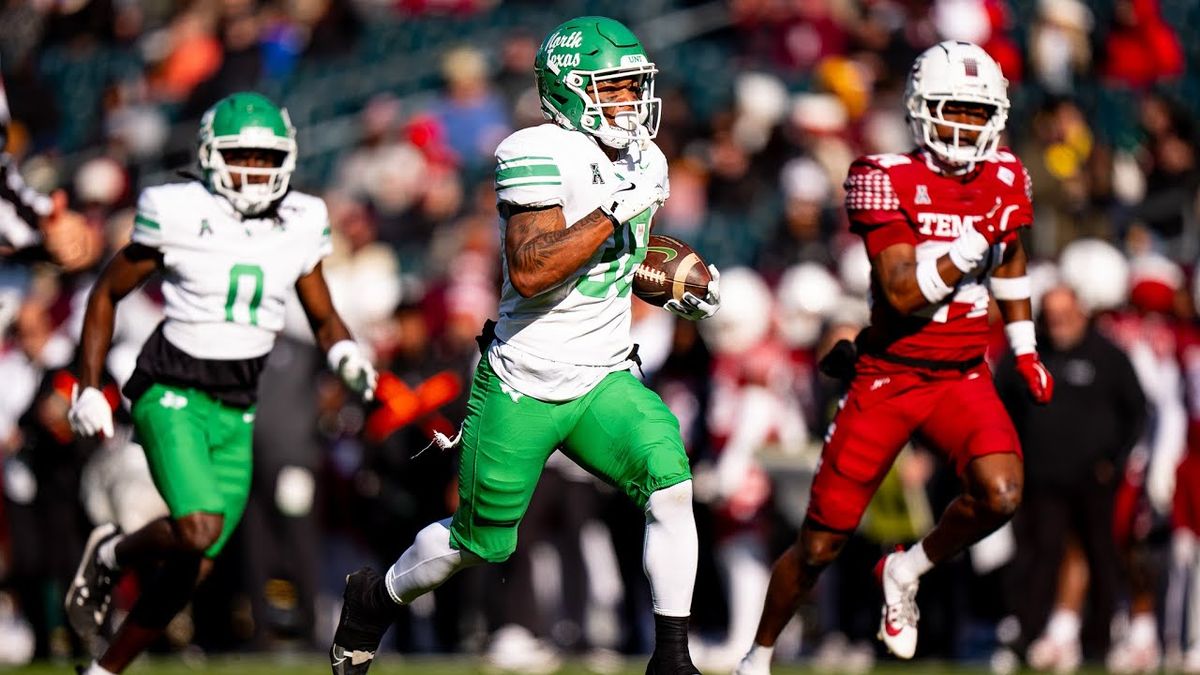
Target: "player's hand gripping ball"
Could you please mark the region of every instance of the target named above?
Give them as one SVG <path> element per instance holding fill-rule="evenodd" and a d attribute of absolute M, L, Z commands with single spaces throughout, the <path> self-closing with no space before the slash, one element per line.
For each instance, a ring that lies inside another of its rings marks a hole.
<path fill-rule="evenodd" d="M 665 308 L 669 311 L 690 320 L 698 320 L 714 315 L 720 305 L 719 284 L 719 273 L 715 266 L 709 265 L 687 244 L 677 239 L 660 235 L 651 235 L 648 244 L 646 257 L 634 271 L 633 286 L 634 294 L 645 302 Z"/>

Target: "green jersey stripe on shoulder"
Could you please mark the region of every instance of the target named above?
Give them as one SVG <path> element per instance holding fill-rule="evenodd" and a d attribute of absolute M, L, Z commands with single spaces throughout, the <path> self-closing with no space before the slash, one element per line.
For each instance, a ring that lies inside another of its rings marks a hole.
<path fill-rule="evenodd" d="M 326 226 L 322 232 L 322 236 L 331 236 L 331 227 L 327 226 Z"/>
<path fill-rule="evenodd" d="M 501 169 L 497 170 L 495 177 L 496 181 L 501 182 L 508 180 L 517 178 L 540 177 L 557 177 L 561 175 L 557 167 L 553 165 L 542 164 Z"/>
<path fill-rule="evenodd" d="M 554 158 L 549 156 L 522 156 L 520 157 L 515 157 L 498 161 L 498 166 L 500 166 L 531 160 L 553 161 Z"/>
<path fill-rule="evenodd" d="M 154 230 L 161 230 L 160 226 L 157 222 L 146 217 L 138 213 L 135 217 L 135 226 L 140 226 Z"/>
<path fill-rule="evenodd" d="M 502 185 L 495 185 L 499 189 L 511 189 L 534 186 L 558 186 L 563 184 L 559 181 L 538 181 L 534 182 L 520 182 Z"/>

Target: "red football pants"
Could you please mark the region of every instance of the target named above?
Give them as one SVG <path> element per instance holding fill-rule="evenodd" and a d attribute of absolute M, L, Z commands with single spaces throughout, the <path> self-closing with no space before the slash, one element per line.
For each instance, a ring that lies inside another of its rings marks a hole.
<path fill-rule="evenodd" d="M 838 531 L 854 531 L 866 507 L 903 446 L 914 437 L 952 461 L 960 477 L 971 460 L 988 454 L 1022 452 L 1014 427 L 997 394 L 988 367 L 982 365 L 964 374 L 941 375 L 914 371 L 862 374 L 855 378 L 829 430 L 811 492 L 807 517 L 817 524 Z"/>

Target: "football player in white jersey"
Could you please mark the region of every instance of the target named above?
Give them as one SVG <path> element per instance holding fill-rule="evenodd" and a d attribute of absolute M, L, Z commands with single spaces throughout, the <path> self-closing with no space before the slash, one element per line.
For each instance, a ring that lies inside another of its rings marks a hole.
<path fill-rule="evenodd" d="M 634 270 L 645 256 L 651 218 L 669 192 L 665 158 L 652 141 L 659 123 L 659 103 L 653 88 L 656 70 L 633 32 L 615 20 L 595 16 L 575 18 L 554 29 L 540 46 L 534 66 L 543 112 L 550 123 L 515 132 L 498 146 L 495 179 L 504 245 L 504 282 L 498 323 L 484 328 L 486 352 L 478 365 L 461 434 L 460 505 L 453 517 L 427 526 L 383 577 L 366 567 L 348 576 L 344 607 L 331 651 L 333 675 L 363 675 L 370 666 L 382 636 L 399 609 L 469 565 L 506 560 L 516 548 L 518 527 L 548 456 L 558 447 L 583 467 L 624 491 L 646 514 L 644 567 L 651 583 L 657 640 L 647 673 L 697 674 L 687 651 L 687 631 L 697 559 L 690 470 L 676 419 L 656 394 L 632 377 L 631 284 Z M 704 298 L 690 294 L 667 308 L 693 321 L 712 315 L 719 303 L 715 278 Z"/>
<path fill-rule="evenodd" d="M 296 158 L 295 131 L 285 111 L 257 93 L 236 93 L 217 102 L 202 118 L 198 144 L 203 180 L 147 188 L 139 198 L 132 242 L 112 258 L 91 292 L 82 331 L 79 384 L 68 416 L 78 436 L 113 435 L 112 401 L 99 388 L 105 357 L 112 341 L 115 304 L 152 275 L 162 274 L 166 317 L 145 344 L 123 392 L 131 402 L 135 430 L 170 515 L 126 535 L 109 523 L 93 531 L 66 600 L 67 618 L 86 644 L 95 644 L 108 607 L 112 587 L 124 570 L 161 562 L 158 574 L 143 581 L 142 593 L 106 651 L 83 672 L 87 675 L 118 673 L 158 637 L 208 572 L 243 514 L 250 486 L 252 437 L 258 379 L 278 332 L 283 328 L 285 301 L 294 289 L 331 367 L 348 387 L 368 400 L 372 395 L 377 374 L 334 310 L 320 264 L 331 248 L 327 209 L 321 199 L 288 189 Z"/>

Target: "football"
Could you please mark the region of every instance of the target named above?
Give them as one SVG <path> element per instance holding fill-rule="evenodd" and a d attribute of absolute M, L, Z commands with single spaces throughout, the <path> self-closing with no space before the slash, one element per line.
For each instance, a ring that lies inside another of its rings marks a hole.
<path fill-rule="evenodd" d="M 687 244 L 675 238 L 659 235 L 651 235 L 648 242 L 646 258 L 634 270 L 633 291 L 637 297 L 650 304 L 661 306 L 671 299 L 681 300 L 685 292 L 691 292 L 698 297 L 705 298 L 708 284 L 712 277 L 704 260 Z"/>

